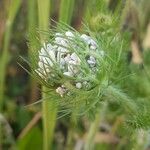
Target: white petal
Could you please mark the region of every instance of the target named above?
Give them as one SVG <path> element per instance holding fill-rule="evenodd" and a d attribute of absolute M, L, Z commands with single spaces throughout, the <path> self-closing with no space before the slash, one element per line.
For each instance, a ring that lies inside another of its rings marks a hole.
<path fill-rule="evenodd" d="M 62 36 L 62 34 L 60 33 L 55 33 L 55 36 Z"/>
<path fill-rule="evenodd" d="M 50 71 L 50 69 L 48 68 L 46 68 L 46 72 L 49 73 Z"/>
<path fill-rule="evenodd" d="M 43 68 L 43 63 L 39 61 L 38 64 L 39 68 L 43 69 L 44 67 Z"/>
<path fill-rule="evenodd" d="M 88 44 L 89 44 L 93 46 L 97 47 L 97 43 L 92 39 L 91 38 L 88 42 Z"/>
<path fill-rule="evenodd" d="M 46 48 L 46 43 L 43 43 L 43 46 L 45 50 Z"/>
<path fill-rule="evenodd" d="M 68 63 L 71 65 L 77 65 L 77 62 L 73 60 L 70 60 Z"/>
<path fill-rule="evenodd" d="M 46 49 L 42 47 L 40 53 L 40 55 L 45 55 L 46 53 Z"/>
<path fill-rule="evenodd" d="M 89 67 L 94 67 L 96 64 L 96 62 L 91 60 L 87 60 L 87 63 L 91 66 Z"/>
<path fill-rule="evenodd" d="M 91 56 L 88 58 L 92 61 L 96 62 L 96 61 L 95 57 Z"/>
<path fill-rule="evenodd" d="M 46 57 L 44 58 L 43 59 L 44 65 L 45 67 L 49 66 L 53 66 L 53 62 L 51 61 L 52 60 Z"/>
<path fill-rule="evenodd" d="M 49 56 L 47 57 L 51 57 L 48 59 L 55 61 L 55 52 L 54 51 L 50 51 L 48 52 Z"/>
<path fill-rule="evenodd" d="M 66 62 L 65 61 L 62 57 L 60 60 L 60 65 L 64 66 Z"/>
<path fill-rule="evenodd" d="M 64 34 L 69 37 L 74 37 L 74 34 L 72 32 L 68 31 Z"/>
<path fill-rule="evenodd" d="M 47 45 L 47 49 L 48 51 L 52 51 L 53 50 L 53 46 L 49 43 Z"/>
<path fill-rule="evenodd" d="M 64 39 L 62 41 L 61 39 L 61 43 L 62 47 L 68 47 L 67 41 Z"/>
<path fill-rule="evenodd" d="M 69 63 L 69 62 L 71 59 L 70 54 L 66 54 L 68 55 L 63 59 L 67 62 L 65 63 Z"/>
<path fill-rule="evenodd" d="M 82 39 L 86 42 L 88 42 L 90 39 L 90 37 L 85 34 L 83 34 L 81 35 L 81 39 Z"/>
<path fill-rule="evenodd" d="M 73 77 L 71 76 L 73 76 L 71 72 L 64 72 L 63 74 L 67 76 Z"/>
<path fill-rule="evenodd" d="M 91 50 L 95 50 L 97 47 L 98 46 L 92 45 L 90 47 Z"/>
<path fill-rule="evenodd" d="M 72 60 L 77 61 L 79 58 L 76 53 L 72 53 L 70 57 L 71 57 Z"/>
<path fill-rule="evenodd" d="M 67 53 L 69 51 L 65 48 L 60 46 L 58 48 L 58 52 Z"/>
<path fill-rule="evenodd" d="M 59 44 L 61 43 L 62 38 L 58 37 L 56 37 L 55 40 L 56 43 Z"/>
<path fill-rule="evenodd" d="M 57 93 L 60 94 L 60 95 L 62 98 L 65 93 L 66 91 L 64 88 L 60 87 L 59 86 L 56 90 Z"/>

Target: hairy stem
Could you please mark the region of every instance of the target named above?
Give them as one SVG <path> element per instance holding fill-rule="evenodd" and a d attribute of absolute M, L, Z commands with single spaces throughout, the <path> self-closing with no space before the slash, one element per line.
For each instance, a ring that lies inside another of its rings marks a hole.
<path fill-rule="evenodd" d="M 100 115 L 98 112 L 95 117 L 95 118 L 94 122 L 92 122 L 88 133 L 84 148 L 84 150 L 91 150 L 91 148 L 92 148 L 95 135 L 99 127 L 100 121 Z"/>
<path fill-rule="evenodd" d="M 101 120 L 104 118 L 106 110 L 107 110 L 107 102 L 103 103 L 101 107 L 97 112 L 95 116 L 95 119 L 91 124 L 87 137 L 84 147 L 84 150 L 91 150 L 93 147 L 94 140 L 96 132 L 98 131 Z"/>
<path fill-rule="evenodd" d="M 57 106 L 55 102 L 56 101 L 51 99 L 47 99 L 42 102 L 42 106 L 43 122 L 43 140 L 44 144 L 43 147 L 44 145 L 43 149 L 45 150 L 49 150 L 51 147 L 51 146 L 53 139 L 53 135 L 56 121 L 57 111 Z M 46 93 L 48 92 L 44 93 L 43 94 L 43 98 L 45 98 L 51 94 L 52 93 Z M 47 88 L 43 87 L 44 90 L 47 90 Z"/>

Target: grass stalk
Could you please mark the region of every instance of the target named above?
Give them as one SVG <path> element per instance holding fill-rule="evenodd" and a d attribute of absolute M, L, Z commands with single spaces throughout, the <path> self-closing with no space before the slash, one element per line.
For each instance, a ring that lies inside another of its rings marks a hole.
<path fill-rule="evenodd" d="M 5 83 L 4 85 L 5 81 L 5 77 L 6 67 L 9 60 L 9 53 L 8 48 L 9 50 L 10 39 L 12 27 L 13 23 L 19 9 L 21 4 L 21 0 L 13 0 L 11 3 L 8 14 L 8 18 L 6 22 L 5 32 L 4 37 L 3 49 L 2 54 L 0 58 L 1 59 L 0 68 L 0 73 L 1 71 L 0 76 L 0 111 L 1 111 L 3 107 L 4 93 Z"/>
<path fill-rule="evenodd" d="M 66 142 L 65 150 L 69 150 L 74 148 L 72 148 L 73 144 L 73 140 L 72 139 L 75 126 L 75 122 L 73 114 L 72 114 L 70 118 L 70 120 L 68 130 Z"/>
<path fill-rule="evenodd" d="M 57 106 L 54 99 L 52 99 L 48 100 L 50 99 L 46 100 L 42 102 L 43 116 L 43 145 L 44 143 L 43 148 L 45 150 L 49 150 L 51 148 L 52 144 L 54 131 L 56 122 L 57 112 Z M 48 95 L 47 91 L 46 93 L 43 93 L 43 96 L 44 98 L 51 94 L 50 92 Z M 43 87 L 44 92 L 46 90 L 48 89 L 45 87 Z"/>
<path fill-rule="evenodd" d="M 107 109 L 107 103 L 104 103 L 100 109 L 101 110 L 98 110 L 95 116 L 95 120 L 91 123 L 89 131 L 87 137 L 86 142 L 85 140 L 84 150 L 91 150 L 93 147 L 95 135 L 97 132 L 98 131 L 101 120 L 104 118 L 105 113 Z"/>
<path fill-rule="evenodd" d="M 61 2 L 59 14 L 59 21 L 62 22 L 69 24 L 71 23 L 72 13 L 73 15 L 74 2 L 76 1 L 72 0 L 61 0 Z"/>
<path fill-rule="evenodd" d="M 36 48 L 37 43 L 38 44 L 36 39 L 31 36 L 35 36 L 37 31 L 36 30 L 38 26 L 37 16 L 38 16 L 37 14 L 38 10 L 37 12 L 37 7 L 36 3 L 37 4 L 36 0 L 28 0 L 28 29 L 29 37 L 30 45 L 31 45 L 33 46 L 29 47 L 28 52 L 29 50 L 29 58 L 31 63 L 33 64 L 35 62 L 31 62 L 33 61 L 32 58 L 33 53 Z M 38 99 L 38 97 L 37 92 L 38 94 L 37 87 L 37 82 L 32 78 L 30 78 L 30 88 L 31 88 L 30 92 L 31 90 L 30 94 L 30 98 L 29 102 L 30 104 L 34 102 L 34 101 Z"/>
<path fill-rule="evenodd" d="M 0 76 L 0 112 L 2 112 L 3 111 L 4 99 L 5 80 L 6 67 L 9 60 L 9 50 L 8 52 L 10 42 L 11 32 L 13 23 L 19 9 L 21 4 L 21 0 L 13 0 L 10 6 L 8 14 L 8 18 L 6 22 L 5 32 L 4 36 L 3 49 L 2 54 L 0 58 L 1 61 L 0 66 L 0 73 L 1 71 Z M 1 137 L 3 137 L 2 132 L 2 127 L 0 122 L 0 149 L 2 149 L 3 138 Z"/>
<path fill-rule="evenodd" d="M 43 86 L 43 88 L 42 86 L 44 92 L 42 94 L 42 98 L 47 100 L 42 102 L 42 109 L 43 127 L 43 148 L 44 150 L 48 150 L 51 149 L 53 138 L 54 131 L 56 120 L 57 112 L 57 108 L 55 104 L 55 100 L 53 99 L 45 99 L 50 96 L 51 93 L 46 91 L 50 90 Z M 39 28 L 41 30 L 48 30 L 49 24 L 49 23 L 50 17 L 49 19 L 50 11 L 50 0 L 42 0 L 44 1 L 38 0 L 38 10 Z M 42 34 L 41 35 L 41 42 L 43 42 L 45 40 L 46 36 Z"/>
<path fill-rule="evenodd" d="M 84 148 L 84 150 L 91 150 L 93 146 L 94 138 L 97 131 L 99 127 L 100 121 L 100 113 L 97 113 L 95 117 L 95 119 L 91 124 L 87 137 Z"/>

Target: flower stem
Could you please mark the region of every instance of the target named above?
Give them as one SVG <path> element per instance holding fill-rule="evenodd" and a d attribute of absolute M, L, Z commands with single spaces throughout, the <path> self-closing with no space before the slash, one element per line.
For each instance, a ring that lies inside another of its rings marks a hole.
<path fill-rule="evenodd" d="M 71 23 L 71 22 L 73 11 L 75 1 L 73 0 L 61 0 L 60 10 L 59 15 L 59 21 L 62 22 L 69 24 Z"/>
<path fill-rule="evenodd" d="M 51 149 L 52 142 L 53 140 L 53 136 L 56 120 L 57 111 L 57 107 L 54 99 L 47 99 L 51 94 L 49 91 L 48 93 L 49 89 L 47 87 L 43 86 L 43 90 L 42 97 L 44 99 L 42 103 L 42 110 L 43 128 L 43 150 L 47 150 Z M 48 30 L 49 26 L 50 4 L 50 0 L 42 0 L 44 1 L 38 0 L 38 7 L 39 29 L 42 30 Z M 41 42 L 42 42 L 47 38 L 46 35 L 41 34 L 40 36 L 41 38 Z"/>
<path fill-rule="evenodd" d="M 99 128 L 100 123 L 103 118 L 104 118 L 106 110 L 107 110 L 107 106 L 108 106 L 107 102 L 106 102 L 102 104 L 101 107 L 97 112 L 95 116 L 95 119 L 91 124 L 87 137 L 84 147 L 84 150 L 91 150 L 93 146 L 95 135 Z"/>
<path fill-rule="evenodd" d="M 43 145 L 44 143 L 43 148 L 44 150 L 48 150 L 52 147 L 51 146 L 53 139 L 53 135 L 56 121 L 57 111 L 57 106 L 55 102 L 56 101 L 51 99 L 47 99 L 43 101 L 42 106 L 43 126 Z M 43 92 L 43 97 L 44 99 L 52 93 L 46 93 L 48 92 L 44 93 Z M 47 88 L 43 87 L 44 90 L 47 90 Z"/>
<path fill-rule="evenodd" d="M 4 39 L 3 50 L 2 54 L 0 58 L 1 62 L 0 67 L 0 73 L 1 71 L 0 76 L 0 111 L 2 111 L 3 105 L 3 100 L 5 84 L 4 85 L 5 81 L 5 75 L 6 67 L 10 57 L 9 54 L 9 47 L 11 35 L 12 26 L 18 11 L 21 5 L 21 0 L 15 0 L 13 1 L 12 1 L 9 9 L 8 16 L 6 23 L 6 29 L 5 29 L 6 31 L 4 35 Z"/>
<path fill-rule="evenodd" d="M 84 150 L 91 150 L 92 148 L 93 143 L 95 135 L 99 127 L 100 121 L 100 113 L 98 112 L 95 117 L 95 118 L 94 122 L 92 122 L 88 133 L 86 142 L 85 143 Z"/>
<path fill-rule="evenodd" d="M 11 35 L 12 27 L 16 16 L 18 11 L 19 11 L 19 9 L 21 5 L 21 0 L 16 0 L 12 1 L 10 6 L 9 8 L 8 17 L 6 23 L 5 32 L 4 37 L 3 50 L 0 57 L 1 62 L 0 65 L 0 73 L 1 71 L 0 76 L 0 113 L 3 112 L 4 101 L 4 97 L 5 81 L 5 76 L 7 64 L 8 63 L 10 58 L 9 53 L 9 47 Z M 2 130 L 2 125 L 0 121 L 0 149 L 2 148 L 3 138 L 2 139 L 3 135 Z"/>
<path fill-rule="evenodd" d="M 69 150 L 72 149 L 72 141 L 73 133 L 75 122 L 74 123 L 74 118 L 73 113 L 70 118 L 69 126 L 68 131 L 66 143 L 66 146 L 65 150 Z"/>

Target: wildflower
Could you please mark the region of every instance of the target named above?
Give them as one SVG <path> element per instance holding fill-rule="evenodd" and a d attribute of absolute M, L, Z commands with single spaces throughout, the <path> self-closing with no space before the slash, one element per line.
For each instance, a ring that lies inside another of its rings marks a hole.
<path fill-rule="evenodd" d="M 89 70 L 91 67 L 91 71 L 93 71 L 93 75 L 95 75 L 94 71 L 96 66 L 97 62 L 95 57 L 89 54 L 88 53 L 88 57 L 84 57 L 84 53 L 79 54 L 76 52 L 80 50 L 80 48 L 80 47 L 77 42 L 74 42 L 75 38 L 75 34 L 70 31 L 68 31 L 63 34 L 61 33 L 56 33 L 54 39 L 54 41 L 50 43 L 44 43 L 43 46 L 39 52 L 39 58 L 38 67 L 35 71 L 37 72 L 39 76 L 47 82 L 49 82 L 50 76 L 52 76 L 52 71 L 53 71 L 55 67 L 54 64 L 58 64 L 57 65 L 61 71 L 62 75 L 66 76 L 67 77 L 76 77 L 80 76 L 82 79 L 83 75 L 81 67 L 81 62 L 84 60 L 81 60 L 80 55 L 83 55 L 82 59 L 83 58 L 84 58 L 86 63 L 89 65 Z M 82 36 L 79 35 L 79 42 L 86 44 L 89 48 L 89 52 L 98 49 L 98 46 L 96 42 L 89 36 L 85 34 L 80 35 Z M 61 85 L 56 88 L 56 91 L 61 97 L 68 92 L 68 89 L 63 85 Z M 74 81 L 73 86 L 74 84 L 76 89 L 81 89 L 88 86 L 89 85 L 88 83 L 89 81 L 78 82 Z M 101 53 L 103 54 L 104 53 L 101 49 Z M 56 75 L 53 75 L 54 79 Z M 81 50 L 84 51 L 82 48 Z"/>

